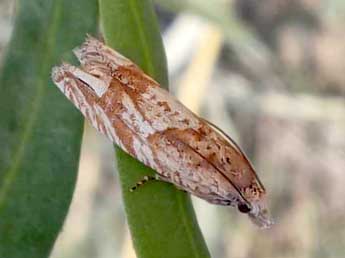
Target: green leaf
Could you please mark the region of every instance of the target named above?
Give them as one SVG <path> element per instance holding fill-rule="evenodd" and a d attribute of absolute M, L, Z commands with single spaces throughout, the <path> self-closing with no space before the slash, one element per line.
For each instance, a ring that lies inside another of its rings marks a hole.
<path fill-rule="evenodd" d="M 83 120 L 79 113 L 53 84 L 50 79 L 50 72 L 53 65 L 58 63 L 62 60 L 71 60 L 71 49 L 81 43 L 87 33 L 95 33 L 97 25 L 97 14 L 98 10 L 96 1 L 70 0 L 22 0 L 17 2 L 17 8 L 18 12 L 14 31 L 0 76 L 0 258 L 35 258 L 48 257 L 57 235 L 61 228 L 70 203 L 75 184 L 83 126 Z"/>
<path fill-rule="evenodd" d="M 140 188 L 133 193 L 129 192 L 130 188 L 145 175 L 152 175 L 154 171 L 146 167 L 117 148 L 116 156 L 122 189 L 124 203 L 131 234 L 138 258 L 205 258 L 210 256 L 199 228 L 189 196 L 185 193 L 176 189 L 173 185 L 160 182 L 151 182 Z M 135 62 L 146 72 L 167 88 L 168 83 L 165 57 L 159 30 L 153 8 L 150 0 L 99 0 L 100 6 L 101 20 L 105 37 L 106 43 Z"/>

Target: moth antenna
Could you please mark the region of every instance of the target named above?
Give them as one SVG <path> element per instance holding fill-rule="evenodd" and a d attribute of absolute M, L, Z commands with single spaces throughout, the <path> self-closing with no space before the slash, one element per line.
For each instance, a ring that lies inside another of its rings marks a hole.
<path fill-rule="evenodd" d="M 264 191 L 266 189 L 260 180 L 252 164 L 240 147 L 231 137 L 220 128 L 211 122 L 203 118 L 199 118 L 214 129 L 223 136 L 230 144 L 234 146 L 239 154 L 247 161 L 255 175 L 256 179 Z"/>

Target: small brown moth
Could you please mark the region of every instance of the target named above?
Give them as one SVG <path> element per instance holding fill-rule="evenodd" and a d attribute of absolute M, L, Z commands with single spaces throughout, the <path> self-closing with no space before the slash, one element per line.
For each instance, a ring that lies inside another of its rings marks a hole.
<path fill-rule="evenodd" d="M 236 143 L 228 136 L 214 125 L 200 118 L 189 110 L 167 91 L 161 88 L 158 83 L 148 76 L 131 61 L 96 39 L 89 37 L 81 47 L 73 50 L 81 64 L 81 68 L 76 67 L 66 64 L 53 68 L 52 79 L 57 86 L 91 123 L 98 130 L 128 153 L 148 166 L 157 171 L 157 179 L 171 183 L 184 190 L 213 204 L 237 206 L 240 212 L 247 213 L 254 223 L 261 227 L 266 228 L 272 224 L 266 206 L 266 194 L 265 189 L 258 178 L 252 165 Z"/>

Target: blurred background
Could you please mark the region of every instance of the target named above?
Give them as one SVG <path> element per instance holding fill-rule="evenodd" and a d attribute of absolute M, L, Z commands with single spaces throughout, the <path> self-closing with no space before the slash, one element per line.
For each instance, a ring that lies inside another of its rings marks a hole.
<path fill-rule="evenodd" d="M 244 216 L 234 209 L 211 205 L 201 200 L 193 199 L 199 222 L 213 257 L 250 258 L 273 258 L 345 257 L 345 25 L 345 1 L 333 0 L 155 0 L 168 60 L 171 91 L 188 107 L 219 126 L 238 141 L 253 162 L 269 193 L 270 207 L 276 223 L 270 230 L 259 230 Z M 113 149 L 111 144 L 86 123 L 82 148 L 78 183 L 65 225 L 55 245 L 51 258 L 108 258 L 112 257 L 135 258 L 128 232 L 120 195 L 118 180 L 113 159 Z M 15 0 L 0 0 L 0 62 L 13 27 Z"/>

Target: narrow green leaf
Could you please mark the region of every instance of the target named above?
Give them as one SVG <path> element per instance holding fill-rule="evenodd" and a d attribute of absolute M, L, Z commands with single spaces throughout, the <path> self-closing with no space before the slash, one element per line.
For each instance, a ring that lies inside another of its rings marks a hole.
<path fill-rule="evenodd" d="M 129 192 L 130 187 L 146 175 L 155 173 L 117 148 L 116 154 L 118 169 L 122 186 L 123 198 L 128 221 L 136 253 L 139 258 L 205 258 L 210 257 L 209 253 L 199 229 L 191 202 L 187 194 L 166 183 L 152 182 L 140 188 L 134 193 Z M 99 0 L 103 30 L 105 35 L 106 43 L 135 62 L 146 72 L 167 88 L 168 83 L 165 57 L 159 30 L 153 8 L 150 0 Z"/>
<path fill-rule="evenodd" d="M 62 60 L 71 60 L 71 49 L 81 43 L 87 33 L 95 33 L 97 25 L 97 1 L 69 0 L 22 0 L 17 2 L 17 15 L 15 28 L 0 76 L 0 258 L 39 258 L 47 257 L 58 233 L 61 228 L 69 206 L 74 188 L 79 159 L 80 144 L 82 135 L 83 121 L 79 113 L 58 90 L 52 83 L 50 79 L 51 67 Z"/>

